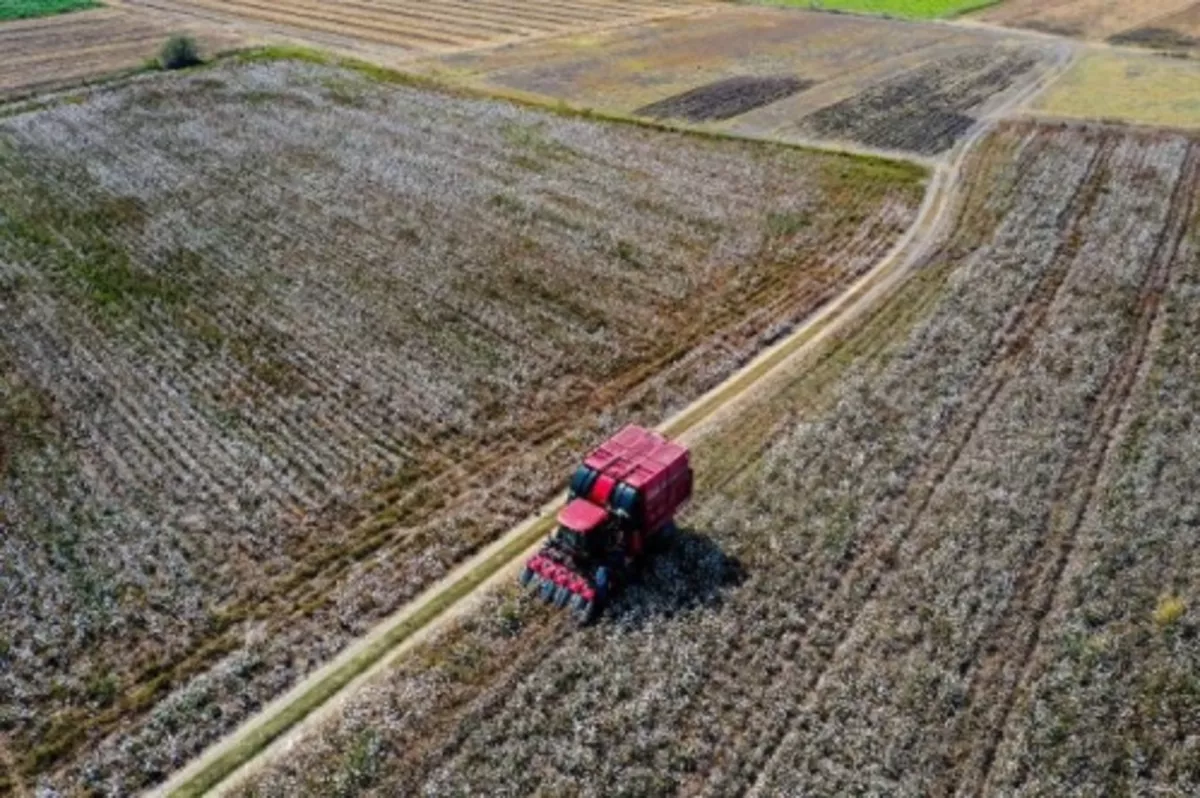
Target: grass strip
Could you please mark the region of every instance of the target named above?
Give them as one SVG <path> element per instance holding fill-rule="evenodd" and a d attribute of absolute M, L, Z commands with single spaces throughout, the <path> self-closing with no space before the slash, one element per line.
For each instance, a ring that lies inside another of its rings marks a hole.
<path fill-rule="evenodd" d="M 3 0 L 0 4 L 0 22 L 48 16 L 80 10 L 100 7 L 101 3 L 91 0 Z"/>
<path fill-rule="evenodd" d="M 814 10 L 841 11 L 853 13 L 916 19 L 932 19 L 952 17 L 999 3 L 1003 0 L 759 0 L 760 4 L 805 8 Z"/>

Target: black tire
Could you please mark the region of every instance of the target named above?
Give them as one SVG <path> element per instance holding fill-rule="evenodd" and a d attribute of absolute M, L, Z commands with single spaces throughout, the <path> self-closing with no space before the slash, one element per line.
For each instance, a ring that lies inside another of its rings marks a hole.
<path fill-rule="evenodd" d="M 586 626 L 592 623 L 598 615 L 598 608 L 594 602 L 590 602 L 580 597 L 576 597 L 579 603 L 573 603 L 572 608 L 572 613 L 577 623 L 581 627 Z"/>

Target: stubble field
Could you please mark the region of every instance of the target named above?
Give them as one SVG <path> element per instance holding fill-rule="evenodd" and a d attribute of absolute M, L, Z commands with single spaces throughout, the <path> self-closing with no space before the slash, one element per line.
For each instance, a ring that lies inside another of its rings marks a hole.
<path fill-rule="evenodd" d="M 422 60 L 406 68 L 487 90 L 517 93 L 588 108 L 678 122 L 699 123 L 743 135 L 795 142 L 816 141 L 928 156 L 944 153 L 980 118 L 1036 79 L 1060 56 L 1052 44 L 1019 39 L 1005 32 L 772 8 L 734 6 L 692 17 L 662 20 L 634 27 Z"/>
<path fill-rule="evenodd" d="M 422 794 L 726 795 L 833 794 L 1189 794 L 1200 776 L 1200 627 L 1195 614 L 1200 567 L 1194 544 L 1200 430 L 1195 425 L 1200 324 L 1200 142 L 1180 134 L 1019 122 L 1005 124 L 972 155 L 958 227 L 879 313 L 697 449 L 698 499 L 671 551 L 592 628 L 578 630 L 536 601 L 508 589 L 356 696 L 333 721 L 239 790 L 239 795 Z"/>
<path fill-rule="evenodd" d="M 172 33 L 187 33 L 197 39 L 204 53 L 210 55 L 239 45 L 244 41 L 237 33 L 216 25 L 154 14 L 132 13 L 122 9 L 105 8 L 40 19 L 23 20 L 0 25 L 0 103 L 140 68 L 149 60 L 156 58 L 162 45 Z"/>
<path fill-rule="evenodd" d="M 1073 65 L 1065 75 L 1038 98 L 1031 108 L 1032 113 L 1080 119 L 1102 119 L 1144 125 L 1190 128 L 1200 128 L 1200 64 L 1196 61 L 1126 51 L 1098 50 L 1086 54 Z"/>
<path fill-rule="evenodd" d="M 977 17 L 986 21 L 1061 35 L 1108 41 L 1117 44 L 1190 52 L 1200 45 L 1200 4 L 1193 0 L 1139 0 L 1135 2 L 1111 2 L 1107 0 L 1005 0 L 982 11 Z"/>
<path fill-rule="evenodd" d="M 554 494 L 581 447 L 629 420 L 655 422 L 705 391 L 876 262 L 913 220 L 926 174 L 911 166 L 602 124 L 369 80 L 357 72 L 297 62 L 227 64 L 184 76 L 145 80 L 0 121 L 0 582 L 0 680 L 1 784 L 123 794 L 154 782 Z"/>
<path fill-rule="evenodd" d="M 374 57 L 386 61 L 420 53 L 499 45 L 508 42 L 631 23 L 643 20 L 692 13 L 709 5 L 703 0 L 466 0 L 372 0 L 368 2 L 352 0 L 125 0 L 130 6 L 234 23 L 249 31 L 356 51 L 370 51 Z"/>

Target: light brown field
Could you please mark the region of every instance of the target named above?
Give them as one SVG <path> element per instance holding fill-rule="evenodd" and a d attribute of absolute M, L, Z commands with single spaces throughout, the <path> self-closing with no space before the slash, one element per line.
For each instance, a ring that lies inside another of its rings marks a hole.
<path fill-rule="evenodd" d="M 1037 74 L 1052 58 L 1051 47 L 1025 42 L 995 31 L 893 21 L 792 9 L 732 7 L 693 17 L 661 20 L 638 26 L 478 52 L 462 52 L 420 62 L 406 68 L 488 90 L 522 94 L 620 114 L 650 113 L 650 105 L 731 78 L 794 78 L 805 84 L 798 93 L 711 123 L 713 128 L 751 136 L 794 141 L 823 140 L 932 155 L 943 151 L 979 117 Z"/>
<path fill-rule="evenodd" d="M 236 47 L 243 39 L 230 29 L 189 19 L 146 13 L 131 13 L 121 9 L 108 8 L 0 24 L 0 102 L 81 83 L 141 67 L 147 60 L 156 57 L 162 45 L 172 33 L 187 33 L 197 38 L 202 50 L 209 54 Z"/>
<path fill-rule="evenodd" d="M 1200 432 L 1194 423 L 1200 331 L 1200 141 L 1175 133 L 1016 123 L 1004 125 L 974 154 L 959 226 L 881 312 L 697 450 L 699 497 L 676 544 L 598 625 L 583 630 L 512 588 L 358 695 L 336 720 L 242 789 L 244 796 L 549 794 L 596 795 L 832 795 L 1190 795 L 1200 773 L 1200 624 L 1196 618 L 1200 564 L 1194 541 Z"/>
<path fill-rule="evenodd" d="M 710 5 L 702 0 L 554 0 L 545 3 L 532 0 L 300 0 L 122 0 L 131 7 L 161 10 L 231 23 L 255 34 L 318 44 L 342 50 L 371 53 L 377 60 L 390 63 L 421 53 L 499 45 L 520 40 L 624 24 L 671 15 L 688 14 Z"/>
<path fill-rule="evenodd" d="M 1116 43 L 1143 44 L 1150 46 L 1167 43 L 1172 32 L 1178 37 L 1195 36 L 1200 30 L 1200 4 L 1195 0 L 1138 0 L 1134 2 L 1123 0 L 1005 0 L 973 16 L 984 21 L 1047 32 L 1096 40 L 1112 39 Z M 1174 46 L 1198 46 L 1200 42 L 1187 43 L 1184 38 L 1177 38 Z M 1147 31 L 1159 31 L 1158 37 L 1148 35 Z"/>
<path fill-rule="evenodd" d="M 154 782 L 548 499 L 582 446 L 631 419 L 653 423 L 696 398 L 871 267 L 911 223 L 923 192 L 924 171 L 912 166 L 600 123 L 374 82 L 359 73 L 308 64 L 235 62 L 177 77 L 164 75 L 0 121 L 0 582 L 0 718 L 19 783 L 93 787 L 122 795 Z"/>
<path fill-rule="evenodd" d="M 1079 119 L 1104 119 L 1146 125 L 1192 128 L 1200 127 L 1200 61 L 1104 49 L 1088 53 L 1034 102 L 1030 113 Z"/>

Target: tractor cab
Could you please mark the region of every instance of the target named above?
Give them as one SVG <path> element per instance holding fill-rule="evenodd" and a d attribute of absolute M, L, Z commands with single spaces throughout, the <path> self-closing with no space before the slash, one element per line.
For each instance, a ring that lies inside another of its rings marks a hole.
<path fill-rule="evenodd" d="M 609 543 L 607 534 L 610 516 L 607 510 L 583 498 L 574 498 L 558 514 L 559 526 L 554 539 L 561 547 L 575 556 L 584 558 L 601 555 Z"/>

